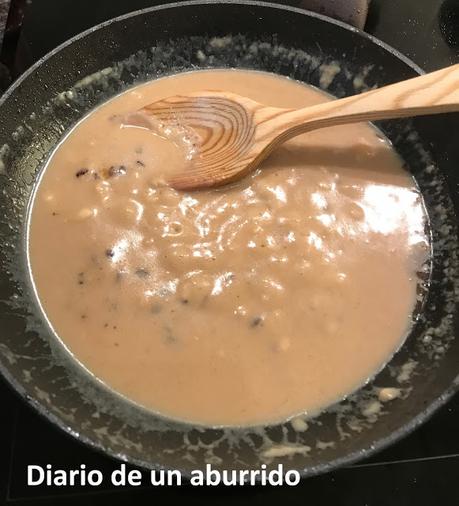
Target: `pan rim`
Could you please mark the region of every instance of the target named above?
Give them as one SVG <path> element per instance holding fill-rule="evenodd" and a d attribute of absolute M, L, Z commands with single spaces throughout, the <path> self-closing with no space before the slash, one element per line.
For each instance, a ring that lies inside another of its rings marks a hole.
<path fill-rule="evenodd" d="M 325 15 L 308 10 L 290 6 L 285 6 L 257 0 L 186 0 L 171 4 L 163 4 L 156 6 L 136 10 L 113 18 L 95 25 L 81 32 L 65 41 L 44 55 L 32 65 L 9 86 L 0 97 L 0 108 L 9 97 L 24 80 L 45 62 L 66 47 L 92 33 L 113 23 L 118 22 L 148 13 L 171 9 L 178 9 L 182 7 L 204 5 L 233 5 L 263 7 L 283 11 L 288 11 L 314 18 L 333 24 L 369 40 L 398 58 L 400 60 L 420 75 L 426 73 L 423 69 L 402 53 L 388 44 L 370 34 L 347 23 L 335 19 Z"/>

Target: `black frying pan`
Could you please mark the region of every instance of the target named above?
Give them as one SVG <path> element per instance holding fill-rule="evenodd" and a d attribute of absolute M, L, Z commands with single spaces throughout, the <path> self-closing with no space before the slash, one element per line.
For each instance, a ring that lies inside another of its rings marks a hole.
<path fill-rule="evenodd" d="M 83 372 L 59 345 L 48 326 L 31 287 L 26 254 L 26 216 L 31 191 L 46 158 L 66 130 L 96 105 L 137 83 L 166 74 L 202 67 L 234 67 L 260 69 L 286 75 L 326 89 L 339 97 L 414 76 L 421 70 L 401 55 L 367 35 L 330 19 L 290 8 L 252 2 L 207 1 L 149 9 L 121 17 L 90 30 L 59 47 L 29 70 L 0 100 L 0 207 L 0 230 L 2 245 L 0 281 L 0 365 L 3 375 L 41 414 L 80 440 L 111 455 L 142 466 L 177 468 L 185 472 L 203 467 L 207 461 L 220 468 L 258 468 L 263 461 L 274 467 L 279 463 L 311 475 L 365 456 L 395 441 L 421 423 L 457 389 L 459 366 L 459 344 L 457 340 L 457 297 L 459 282 L 457 226 L 459 175 L 458 114 L 381 123 L 381 127 L 405 161 L 423 193 L 431 222 L 433 251 L 431 279 L 424 282 L 414 327 L 404 346 L 374 380 L 347 399 L 311 421 L 307 431 L 296 432 L 291 424 L 243 429 L 211 429 L 165 420 L 119 397 Z M 402 398 L 382 405 L 377 399 L 378 387 L 401 387 Z M 330 82 L 323 75 L 327 65 L 338 63 L 341 70 Z M 270 460 L 269 456 L 274 444 L 280 456 Z"/>

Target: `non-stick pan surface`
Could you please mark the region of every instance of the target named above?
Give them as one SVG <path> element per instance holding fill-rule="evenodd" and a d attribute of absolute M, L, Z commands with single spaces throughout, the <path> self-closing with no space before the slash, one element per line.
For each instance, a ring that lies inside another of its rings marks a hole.
<path fill-rule="evenodd" d="M 431 224 L 433 250 L 431 276 L 420 285 L 418 315 L 405 345 L 376 378 L 349 398 L 309 421 L 307 430 L 295 430 L 291 423 L 268 427 L 237 429 L 195 427 L 161 418 L 114 394 L 76 365 L 51 333 L 31 286 L 26 253 L 27 210 L 31 192 L 46 158 L 66 131 L 95 106 L 131 86 L 156 77 L 190 69 L 231 67 L 259 69 L 286 75 L 322 88 L 339 97 L 417 75 L 421 71 L 404 57 L 370 36 L 327 18 L 291 8 L 252 2 L 208 1 L 148 9 L 116 19 L 88 31 L 59 47 L 29 70 L 0 100 L 0 233 L 2 248 L 0 279 L 0 369 L 14 388 L 48 419 L 82 441 L 113 456 L 144 466 L 177 468 L 186 473 L 210 463 L 219 468 L 257 468 L 263 463 L 299 469 L 307 476 L 362 457 L 389 444 L 420 424 L 457 389 L 459 366 L 459 346 L 457 340 L 457 298 L 459 282 L 457 227 L 459 175 L 458 114 L 381 123 L 381 127 L 404 159 L 424 195 Z M 402 397 L 385 404 L 377 399 L 381 387 L 398 387 Z"/>

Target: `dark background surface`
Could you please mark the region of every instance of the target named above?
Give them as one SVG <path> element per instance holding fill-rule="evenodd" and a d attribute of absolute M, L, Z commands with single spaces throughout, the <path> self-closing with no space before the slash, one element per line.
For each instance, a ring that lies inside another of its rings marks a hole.
<path fill-rule="evenodd" d="M 432 70 L 459 61 L 459 0 L 371 0 L 369 14 L 365 29 L 414 60 L 419 65 L 427 70 Z M 121 14 L 154 5 L 177 2 L 169 0 L 16 0 L 17 9 L 16 18 L 20 17 L 20 12 L 24 10 L 24 22 L 20 36 L 19 51 L 16 57 L 16 72 L 20 72 L 63 41 L 96 24 Z M 349 8 L 339 7 L 340 3 L 355 4 L 359 10 L 366 1 L 360 0 L 316 0 L 315 3 L 321 3 L 323 12 L 348 12 Z M 312 4 L 311 0 L 277 0 L 280 4 L 298 6 L 302 3 Z M 357 16 L 357 22 L 361 21 L 361 16 Z"/>
<path fill-rule="evenodd" d="M 304 481 L 295 488 L 249 487 L 243 488 L 193 488 L 186 486 L 177 489 L 144 487 L 125 489 L 115 489 L 106 483 L 96 489 L 26 487 L 26 468 L 28 464 L 52 464 L 54 468 L 71 469 L 85 464 L 88 469 L 101 469 L 106 477 L 120 464 L 83 446 L 41 418 L 11 391 L 4 381 L 0 379 L 0 504 L 75 505 L 145 503 L 169 504 L 179 501 L 198 505 L 210 500 L 216 504 L 277 504 L 283 501 L 293 504 L 354 506 L 419 505 L 459 505 L 459 396 L 455 398 L 422 427 L 402 441 L 367 461 L 321 476 Z M 1 55 L 12 79 L 54 47 L 70 37 L 99 22 L 129 11 L 166 2 L 145 0 L 16 0 L 16 9 L 9 22 L 10 27 Z M 428 71 L 459 61 L 459 0 L 373 0 L 365 29 L 401 51 Z M 299 0 L 278 2 L 298 6 Z"/>

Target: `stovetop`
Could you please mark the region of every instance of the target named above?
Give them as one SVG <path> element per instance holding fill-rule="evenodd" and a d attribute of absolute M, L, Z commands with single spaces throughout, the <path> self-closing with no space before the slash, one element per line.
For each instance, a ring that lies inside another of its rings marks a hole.
<path fill-rule="evenodd" d="M 35 505 L 124 504 L 128 502 L 154 501 L 162 505 L 182 500 L 201 504 L 206 500 L 220 504 L 275 504 L 281 501 L 291 504 L 358 506 L 414 505 L 427 506 L 438 504 L 445 506 L 459 503 L 459 396 L 455 397 L 429 421 L 399 443 L 363 462 L 317 477 L 304 480 L 298 487 L 278 488 L 248 487 L 242 488 L 156 488 L 148 487 L 117 489 L 104 485 L 96 489 L 72 487 L 27 487 L 26 470 L 28 464 L 52 464 L 53 468 L 72 469 L 84 463 L 88 468 L 99 469 L 107 476 L 119 463 L 84 446 L 43 419 L 11 391 L 4 380 L 0 378 L 0 504 Z M 459 61 L 459 0 L 372 0 L 365 29 L 404 53 L 426 70 L 432 70 Z M 148 6 L 168 2 L 148 0 L 15 0 L 25 6 L 23 24 L 10 39 L 14 45 L 3 50 L 2 57 L 8 64 L 14 78 L 47 52 L 68 38 L 95 24 L 120 14 Z M 292 5 L 299 5 L 301 0 L 283 1 Z"/>

